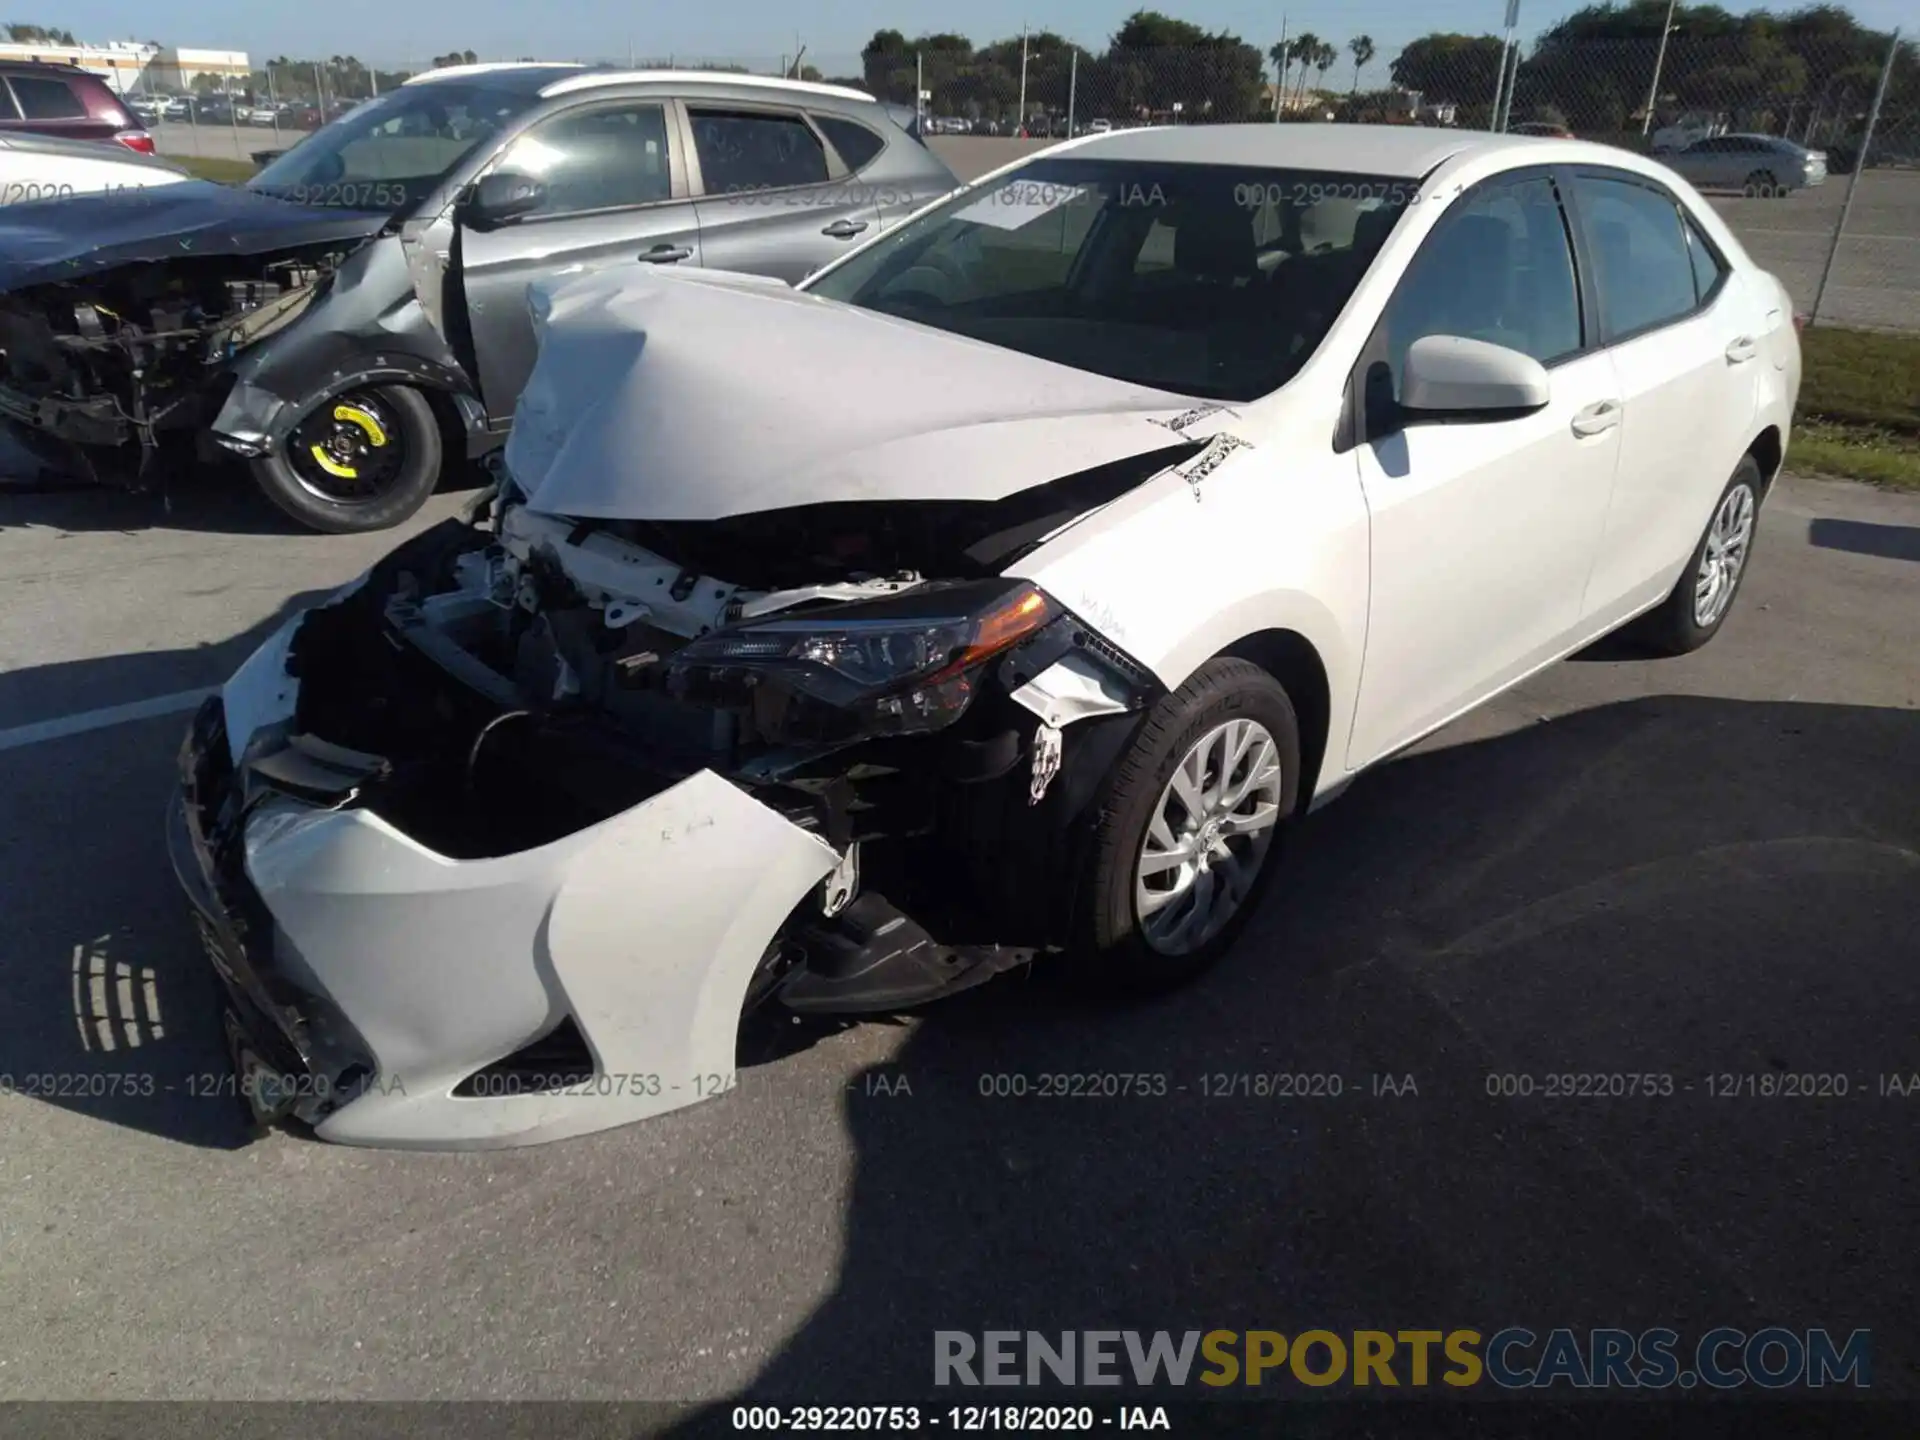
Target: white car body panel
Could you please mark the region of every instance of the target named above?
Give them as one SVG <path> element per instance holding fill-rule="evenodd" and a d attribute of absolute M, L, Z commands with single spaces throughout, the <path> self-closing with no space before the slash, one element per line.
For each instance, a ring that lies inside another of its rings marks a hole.
<path fill-rule="evenodd" d="M 1583 628 L 1582 596 L 1608 510 L 1620 448 L 1620 423 L 1601 412 L 1582 424 L 1607 426 L 1582 436 L 1574 431 L 1576 417 L 1619 402 L 1613 365 L 1604 353 L 1581 356 L 1552 370 L 1550 403 L 1536 414 L 1492 424 L 1419 424 L 1353 451 L 1372 521 L 1371 616 L 1358 710 L 1347 754 L 1352 769 L 1390 753 L 1556 655 Z"/>

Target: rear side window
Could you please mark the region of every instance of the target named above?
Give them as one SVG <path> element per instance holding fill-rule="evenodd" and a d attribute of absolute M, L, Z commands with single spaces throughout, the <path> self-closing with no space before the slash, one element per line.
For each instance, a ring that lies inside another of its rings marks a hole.
<path fill-rule="evenodd" d="M 1688 248 L 1693 270 L 1696 296 L 1699 303 L 1704 305 L 1715 295 L 1728 269 L 1696 225 L 1689 219 L 1685 225 Z"/>
<path fill-rule="evenodd" d="M 815 133 L 797 114 L 689 108 L 696 150 L 706 194 L 723 194 L 822 183 L 829 177 L 825 153 Z"/>
<path fill-rule="evenodd" d="M 28 120 L 86 119 L 87 111 L 81 99 L 63 79 L 14 76 L 9 79 L 21 113 Z"/>
<path fill-rule="evenodd" d="M 1552 182 L 1544 177 L 1492 184 L 1468 196 L 1437 223 L 1401 282 L 1387 312 L 1388 353 L 1396 398 L 1407 350 L 1415 340 L 1432 335 L 1460 336 L 1502 345 L 1547 364 L 1581 350 L 1582 334 L 1578 287 L 1563 213 Z"/>
<path fill-rule="evenodd" d="M 1630 181 L 1581 175 L 1574 182 L 1582 222 L 1594 257 L 1603 326 L 1610 341 L 1682 318 L 1698 307 L 1694 263 L 1675 201 L 1656 190 Z"/>
<path fill-rule="evenodd" d="M 835 116 L 815 115 L 815 122 L 837 152 L 849 171 L 858 172 L 882 151 L 885 143 L 881 137 L 861 124 Z"/>

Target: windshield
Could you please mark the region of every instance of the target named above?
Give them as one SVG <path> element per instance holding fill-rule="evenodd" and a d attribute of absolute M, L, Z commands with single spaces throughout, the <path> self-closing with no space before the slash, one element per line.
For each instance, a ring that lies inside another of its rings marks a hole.
<path fill-rule="evenodd" d="M 438 82 L 399 88 L 364 103 L 319 130 L 268 165 L 247 183 L 250 188 L 303 204 L 397 213 L 422 201 L 465 156 L 533 103 L 532 97 L 483 86 Z"/>
<path fill-rule="evenodd" d="M 953 198 L 803 287 L 810 292 L 1115 378 L 1210 399 L 1244 402 L 1270 392 L 1291 378 L 1322 340 L 1418 186 L 1406 179 L 1277 169 L 1059 158 L 1035 160 L 1002 178 Z"/>

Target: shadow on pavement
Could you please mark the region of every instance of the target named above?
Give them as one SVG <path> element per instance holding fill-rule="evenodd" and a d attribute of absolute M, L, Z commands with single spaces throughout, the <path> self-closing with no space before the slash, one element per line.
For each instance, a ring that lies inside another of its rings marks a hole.
<path fill-rule="evenodd" d="M 686 1433 L 715 1433 L 741 1401 L 998 1403 L 1125 1398 L 1122 1392 L 933 1389 L 937 1330 L 1377 1330 L 1672 1326 L 1688 1346 L 1712 1326 L 1871 1329 L 1874 1398 L 1913 1401 L 1920 1328 L 1909 1299 L 1920 1184 L 1919 1099 L 1882 1094 L 1883 1077 L 1920 1073 L 1920 712 L 1665 697 L 1599 707 L 1482 742 L 1421 750 L 1373 775 L 1297 832 L 1281 882 L 1235 951 L 1203 982 L 1154 1006 L 1092 1013 L 1040 980 L 1003 982 L 929 1012 L 893 1064 L 858 1078 L 845 1105 L 856 1154 L 837 1286 L 746 1391 L 687 1423 Z M 1368 1433 L 1403 1434 L 1416 1415 L 1365 1407 Z M 1283 1376 L 1263 1397 L 1352 1396 L 1345 1384 L 1314 1393 Z M 1308 1417 L 1350 1410 L 1301 1405 L 1285 1433 L 1322 1433 Z M 1148 1398 L 1213 1399 L 1223 1393 L 1192 1385 Z"/>
<path fill-rule="evenodd" d="M 7 930 L 0 942 L 0 1081 L 14 1090 L 115 1124 L 196 1145 L 232 1148 L 250 1139 L 238 1099 L 231 1092 L 215 982 L 202 954 L 167 859 L 162 822 L 175 780 L 174 760 L 191 711 L 184 701 L 179 712 L 1 752 L 8 780 L 0 800 L 0 873 L 5 876 Z M 181 691 L 184 683 L 218 684 L 291 615 L 325 598 L 325 590 L 292 595 L 276 614 L 219 645 L 50 664 L 0 675 L 0 716 L 24 710 L 59 713 L 58 696 L 77 693 L 136 695 Z"/>
<path fill-rule="evenodd" d="M 1920 561 L 1920 527 L 1875 523 L 1829 518 L 1815 518 L 1808 523 L 1808 541 L 1816 547 L 1887 558 Z"/>

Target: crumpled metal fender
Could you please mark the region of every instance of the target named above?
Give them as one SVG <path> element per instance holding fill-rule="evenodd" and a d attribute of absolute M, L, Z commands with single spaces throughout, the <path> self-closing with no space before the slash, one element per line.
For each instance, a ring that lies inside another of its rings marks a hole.
<path fill-rule="evenodd" d="M 235 382 L 210 428 L 215 441 L 227 450 L 248 456 L 263 454 L 284 439 L 305 415 L 333 395 L 368 384 L 410 384 L 445 393 L 453 402 L 473 446 L 487 431 L 475 383 L 421 301 L 405 242 L 398 234 L 372 241 L 348 257 L 321 294 L 296 321 L 236 356 L 229 367 Z"/>

